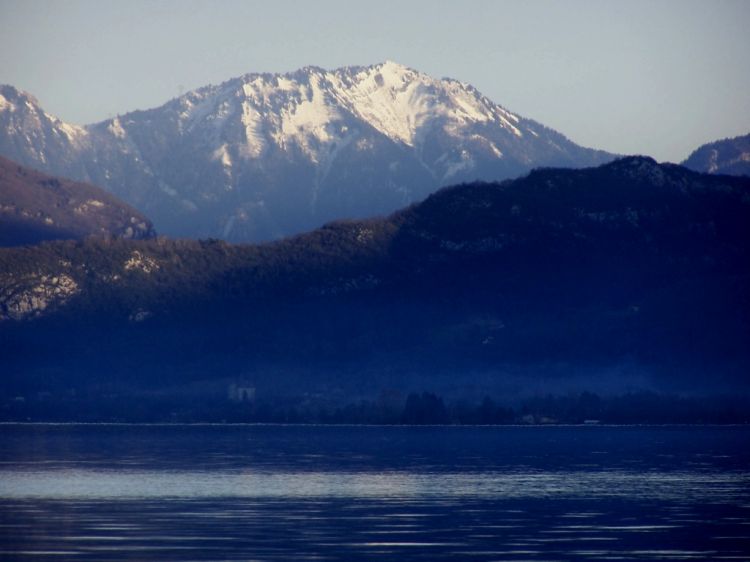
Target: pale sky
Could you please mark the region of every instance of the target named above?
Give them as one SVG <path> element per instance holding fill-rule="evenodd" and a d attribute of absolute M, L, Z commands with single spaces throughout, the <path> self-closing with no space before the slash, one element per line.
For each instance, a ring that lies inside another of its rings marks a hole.
<path fill-rule="evenodd" d="M 0 80 L 36 95 L 45 110 L 70 123 L 86 124 L 133 110 L 159 106 L 181 92 L 251 72 L 288 72 L 309 64 L 329 68 L 393 60 L 437 77 L 447 76 L 471 83 L 489 98 L 512 111 L 556 129 L 579 144 L 625 154 L 648 154 L 660 160 L 680 161 L 701 143 L 750 132 L 750 0 L 685 0 L 437 1 L 307 1 L 83 0 L 0 0 Z"/>

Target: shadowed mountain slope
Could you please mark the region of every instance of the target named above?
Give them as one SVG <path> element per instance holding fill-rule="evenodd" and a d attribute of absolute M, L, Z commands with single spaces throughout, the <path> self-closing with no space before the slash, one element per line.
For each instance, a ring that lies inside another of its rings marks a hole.
<path fill-rule="evenodd" d="M 693 390 L 747 388 L 750 358 L 750 179 L 698 174 L 674 165 L 659 165 L 649 158 L 630 157 L 596 168 L 579 170 L 541 169 L 515 181 L 469 184 L 443 189 L 423 202 L 385 218 L 332 223 L 310 233 L 263 245 L 231 245 L 218 241 L 98 241 L 46 243 L 33 248 L 0 250 L 0 326 L 9 388 L 114 384 L 126 388 L 157 388 L 225 380 L 245 373 L 275 391 L 316 387 L 351 392 L 416 384 L 474 388 L 505 384 L 516 375 L 522 387 L 538 380 L 579 381 L 582 386 L 670 385 Z"/>
<path fill-rule="evenodd" d="M 138 212 L 109 193 L 92 185 L 55 177 L 26 168 L 0 156 L 0 246 L 12 246 L 37 243 L 44 240 L 65 239 L 76 239 L 91 235 L 135 239 L 149 238 L 154 234 L 151 222 Z"/>
<path fill-rule="evenodd" d="M 714 174 L 743 175 L 750 176 L 750 134 L 729 139 L 721 140 L 706 144 L 695 150 L 681 165 L 696 171 Z"/>

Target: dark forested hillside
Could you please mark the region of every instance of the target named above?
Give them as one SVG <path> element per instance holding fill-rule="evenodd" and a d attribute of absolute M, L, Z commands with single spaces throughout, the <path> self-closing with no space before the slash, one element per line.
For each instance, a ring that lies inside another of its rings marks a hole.
<path fill-rule="evenodd" d="M 519 392 L 530 389 L 618 391 L 658 388 L 704 391 L 748 388 L 750 321 L 750 179 L 698 174 L 674 165 L 659 165 L 649 158 L 632 157 L 586 170 L 542 169 L 516 181 L 470 184 L 444 189 L 417 205 L 383 219 L 333 223 L 311 233 L 265 245 L 230 245 L 220 241 L 102 240 L 45 243 L 36 247 L 0 250 L 0 328 L 7 394 L 46 393 L 52 396 L 84 392 L 110 396 L 150 393 L 220 395 L 233 380 L 250 380 L 264 396 L 308 395 L 333 402 L 394 391 L 434 390 L 446 393 Z"/>

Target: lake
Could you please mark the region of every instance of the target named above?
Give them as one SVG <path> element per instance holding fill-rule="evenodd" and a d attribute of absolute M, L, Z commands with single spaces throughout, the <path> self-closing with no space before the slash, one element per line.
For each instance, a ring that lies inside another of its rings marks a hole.
<path fill-rule="evenodd" d="M 1 425 L 0 430 L 0 559 L 8 561 L 147 560 L 171 561 L 414 560 L 522 561 L 539 560 L 750 560 L 750 427 L 447 427 L 24 425 Z"/>

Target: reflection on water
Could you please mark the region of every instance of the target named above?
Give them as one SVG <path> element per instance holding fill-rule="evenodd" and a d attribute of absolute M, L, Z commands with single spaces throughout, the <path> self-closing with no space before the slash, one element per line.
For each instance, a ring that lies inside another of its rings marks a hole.
<path fill-rule="evenodd" d="M 618 471 L 516 472 L 441 473 L 389 472 L 296 472 L 205 471 L 81 470 L 62 469 L 49 471 L 4 471 L 0 480 L 0 498 L 77 499 L 147 499 L 170 498 L 285 498 L 291 500 L 306 498 L 375 498 L 400 500 L 422 498 L 484 498 L 488 499 L 578 497 L 597 499 L 612 497 L 668 501 L 687 500 L 698 502 L 724 501 L 725 497 L 737 497 L 750 487 L 750 475 L 746 473 L 735 474 L 680 472 L 635 473 Z"/>
<path fill-rule="evenodd" d="M 750 560 L 750 430 L 742 428 L 418 428 L 205 427 L 153 428 L 5 426 L 0 429 L 0 560 L 400 560 Z"/>

